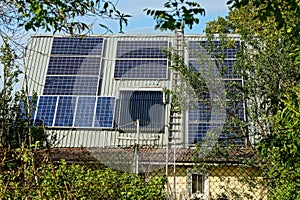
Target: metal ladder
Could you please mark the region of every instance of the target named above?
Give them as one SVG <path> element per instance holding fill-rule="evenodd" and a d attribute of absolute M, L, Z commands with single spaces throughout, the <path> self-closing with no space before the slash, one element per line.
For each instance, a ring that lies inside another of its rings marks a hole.
<path fill-rule="evenodd" d="M 169 141 L 175 142 L 177 140 L 181 140 L 181 125 L 182 115 L 180 109 L 176 107 L 172 104 L 170 113 L 169 130 Z M 174 44 L 174 50 L 177 55 L 183 60 L 184 58 L 184 30 L 177 30 L 176 28 L 175 33 Z M 176 89 L 176 87 L 180 85 L 180 73 L 173 70 L 172 75 L 172 90 Z M 171 140 L 176 140 L 174 141 Z"/>

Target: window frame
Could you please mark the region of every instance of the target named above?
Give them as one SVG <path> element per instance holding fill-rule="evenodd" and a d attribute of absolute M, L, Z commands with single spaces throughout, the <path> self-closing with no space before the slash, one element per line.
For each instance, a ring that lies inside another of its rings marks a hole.
<path fill-rule="evenodd" d="M 120 131 L 124 131 L 130 133 L 136 133 L 136 128 L 127 128 L 123 130 L 119 129 L 120 125 L 119 123 L 122 115 L 121 112 L 124 111 L 125 113 L 128 111 L 126 111 L 121 108 L 123 106 L 124 102 L 121 97 L 122 95 L 120 94 L 125 93 L 144 92 L 148 92 L 146 93 L 153 92 L 161 92 L 162 94 L 162 104 L 164 107 L 164 112 L 162 117 L 163 119 L 163 124 L 166 124 L 166 120 L 167 118 L 165 105 L 166 99 L 165 94 L 163 90 L 163 88 L 152 88 L 138 87 L 128 88 L 124 87 L 126 88 L 119 88 L 118 93 L 116 100 L 115 115 L 115 128 L 116 128 Z M 164 128 L 161 129 L 161 131 L 151 131 L 151 129 L 145 128 L 145 129 L 141 127 L 140 128 L 141 133 L 151 134 L 156 133 L 165 133 Z M 121 127 L 124 127 L 125 124 L 121 124 Z"/>
<path fill-rule="evenodd" d="M 196 170 L 198 169 L 188 169 L 187 172 L 187 190 L 191 199 L 199 199 L 208 200 L 209 198 L 209 177 L 207 173 L 202 173 L 198 171 Z M 195 192 L 193 192 L 193 180 L 192 180 L 193 175 L 202 176 L 203 178 L 203 182 L 200 184 L 203 184 L 203 192 L 199 191 Z"/>

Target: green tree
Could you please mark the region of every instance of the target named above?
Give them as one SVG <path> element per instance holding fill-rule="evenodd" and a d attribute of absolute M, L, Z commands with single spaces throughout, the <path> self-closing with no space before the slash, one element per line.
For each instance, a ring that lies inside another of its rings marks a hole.
<path fill-rule="evenodd" d="M 293 61 L 291 53 L 294 49 L 294 40 L 291 40 L 291 37 L 279 30 L 274 22 L 274 18 L 269 18 L 263 21 L 256 17 L 259 11 L 252 3 L 231 10 L 227 19 L 220 18 L 209 23 L 206 29 L 207 34 L 219 33 L 221 31 L 241 34 L 240 35 L 242 41 L 235 65 L 235 71 L 244 78 L 243 87 L 235 88 L 243 95 L 244 101 L 247 105 L 246 113 L 249 124 L 245 127 L 250 135 L 260 138 L 264 138 L 272 131 L 273 127 L 271 118 L 279 110 L 279 99 L 282 93 L 290 87 L 296 84 L 300 77 L 299 69 L 299 65 Z"/>
<path fill-rule="evenodd" d="M 165 185 L 166 179 L 164 176 L 158 177 L 153 177 L 145 180 L 133 173 L 124 173 L 112 170 L 96 163 L 92 165 L 82 165 L 78 163 L 69 164 L 64 160 L 57 162 L 51 161 L 51 151 L 47 152 L 43 151 L 36 151 L 23 147 L 15 149 L 9 149 L 0 155 L 0 199 L 150 199 L 165 199 Z"/>
<path fill-rule="evenodd" d="M 18 131 L 17 130 L 16 122 L 19 115 L 16 116 L 15 114 L 20 112 L 19 105 L 18 107 L 16 100 L 14 103 L 15 95 L 13 90 L 14 85 L 18 82 L 18 77 L 21 72 L 17 66 L 15 66 L 15 61 L 16 55 L 12 51 L 6 39 L 5 42 L 1 49 L 0 59 L 3 66 L 3 87 L 1 90 L 1 101 L 0 103 L 1 107 L 0 114 L 1 112 L 0 122 L 1 120 L 0 142 L 0 146 L 6 146 L 10 141 L 14 131 Z M 15 98 L 18 99 L 18 97 Z"/>
<path fill-rule="evenodd" d="M 31 121 L 32 117 L 32 113 L 34 110 L 34 97 L 30 99 L 27 98 L 24 91 L 16 92 L 14 87 L 19 81 L 19 76 L 22 72 L 16 62 L 16 55 L 9 44 L 7 39 L 5 40 L 0 52 L 0 60 L 3 67 L 3 74 L 1 78 L 3 79 L 3 86 L 0 92 L 1 95 L 0 100 L 0 108 L 1 106 L 0 115 L 1 128 L 0 133 L 0 146 L 5 147 L 9 146 L 14 148 L 21 146 L 23 142 L 30 145 L 36 140 L 43 141 L 43 132 L 38 128 L 33 127 Z"/>
<path fill-rule="evenodd" d="M 96 18 L 105 19 L 107 18 L 116 20 L 120 22 L 121 28 L 123 23 L 127 24 L 128 19 L 130 16 L 119 11 L 116 7 L 117 2 L 102 0 L 61 0 L 57 1 L 39 0 L 5 0 L 0 2 L 0 15 L 1 29 L 0 33 L 7 36 L 7 32 L 13 33 L 17 31 L 26 30 L 33 30 L 34 31 L 40 28 L 44 31 L 57 32 L 62 32 L 71 34 L 82 33 L 80 34 L 88 33 L 91 28 L 88 23 L 83 22 L 82 17 L 89 17 L 91 21 L 95 22 Z M 104 23 L 100 22 L 100 26 L 108 30 Z"/>
<path fill-rule="evenodd" d="M 294 59 L 299 65 L 300 59 L 300 16 L 300 4 L 298 0 L 229 0 L 228 2 L 232 7 L 237 9 L 244 8 L 250 5 L 252 9 L 256 11 L 253 16 L 257 21 L 262 22 L 266 22 L 271 20 L 273 25 L 275 25 L 277 32 L 281 32 L 281 34 L 285 34 L 289 39 L 292 43 L 292 49 L 291 55 Z M 247 10 L 251 13 L 252 10 Z"/>
<path fill-rule="evenodd" d="M 157 24 L 156 24 L 155 28 L 165 30 L 163 29 L 172 30 L 178 29 L 180 30 L 185 28 L 186 27 L 192 29 L 193 25 L 199 23 L 199 19 L 196 15 L 203 15 L 205 14 L 205 10 L 198 3 L 193 1 L 179 0 L 168 0 L 164 5 L 165 10 L 160 10 L 144 9 L 147 15 L 153 16 L 153 17 Z"/>
<path fill-rule="evenodd" d="M 299 167 L 297 159 L 299 154 L 299 136 L 298 131 L 299 127 L 298 123 L 299 86 L 298 82 L 300 77 L 299 62 L 297 62 L 299 51 L 299 10 L 299 4 L 294 1 L 287 5 L 288 1 L 241 1 L 235 4 L 235 8 L 230 11 L 225 24 L 224 19 L 211 22 L 207 28 L 207 32 L 212 33 L 218 32 L 219 26 L 223 26 L 226 31 L 241 34 L 242 41 L 235 66 L 244 79 L 243 87 L 237 88 L 243 96 L 246 105 L 247 123 L 246 130 L 250 136 L 254 137 L 253 143 L 254 151 L 258 157 L 259 163 L 262 167 L 266 185 L 269 186 L 270 194 L 270 199 L 299 199 Z"/>
<path fill-rule="evenodd" d="M 263 167 L 266 180 L 266 184 L 272 188 L 270 191 L 270 199 L 278 199 L 282 200 L 295 199 L 300 199 L 300 159 L 299 155 L 300 143 L 300 103 L 300 88 L 298 84 L 297 86 L 290 88 L 281 95 L 279 111 L 273 116 L 274 129 L 264 140 L 260 141 L 259 147 L 266 162 Z"/>

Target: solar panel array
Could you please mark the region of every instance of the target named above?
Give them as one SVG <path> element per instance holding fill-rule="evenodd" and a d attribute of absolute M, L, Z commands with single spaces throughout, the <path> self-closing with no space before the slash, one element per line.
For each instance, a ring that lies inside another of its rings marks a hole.
<path fill-rule="evenodd" d="M 116 60 L 115 65 L 114 78 L 119 79 L 166 79 L 167 77 L 168 64 L 167 57 L 163 52 L 163 50 L 169 47 L 168 41 L 125 41 L 118 41 L 117 45 Z"/>
<path fill-rule="evenodd" d="M 102 97 L 98 96 L 101 84 L 101 80 L 100 76 L 102 59 L 103 43 L 103 38 L 99 37 L 78 38 L 64 37 L 54 37 L 44 87 L 43 95 L 38 98 L 38 104 L 34 119 L 35 124 L 41 124 L 44 120 L 44 124 L 49 127 L 78 128 L 114 128 L 114 119 L 116 118 L 115 126 L 122 130 L 131 132 L 136 130 L 136 126 L 132 123 L 137 119 L 141 119 L 141 132 L 160 132 L 164 130 L 165 114 L 163 100 L 163 96 L 161 91 L 121 91 L 119 100 L 115 104 L 115 97 Z M 168 61 L 167 57 L 163 52 L 163 48 L 169 48 L 170 44 L 165 40 L 156 41 L 136 40 L 119 40 L 117 43 L 114 73 L 114 79 L 168 79 Z M 213 119 L 211 112 L 211 105 L 198 102 L 198 108 L 188 112 L 188 126 L 189 142 L 195 142 L 203 140 L 207 135 L 207 131 L 211 128 L 219 126 L 217 119 Z M 209 54 L 204 47 L 208 45 L 208 41 L 189 41 L 189 64 L 193 66 L 196 70 L 210 66 L 207 63 L 216 61 L 213 59 L 205 60 Z M 237 40 L 233 47 L 224 49 L 225 59 L 221 67 L 225 72 L 221 74 L 224 80 L 242 83 L 242 78 L 235 73 L 233 65 L 239 42 Z M 239 103 L 238 104 L 227 107 L 227 113 L 235 114 L 242 120 L 244 116 L 244 112 L 243 104 Z M 216 47 L 220 47 L 220 41 L 212 41 Z M 204 59 L 201 64 L 197 61 L 202 54 Z M 213 73 L 219 73 L 218 69 L 214 69 Z M 221 137 L 226 139 L 227 135 L 221 134 Z M 114 110 L 116 110 L 116 116 L 114 116 Z M 217 51 L 214 52 L 219 55 Z"/>
<path fill-rule="evenodd" d="M 238 46 L 240 42 L 236 41 L 233 46 L 234 47 L 226 48 L 221 48 L 220 41 L 214 41 L 211 43 L 206 42 L 208 41 L 190 41 L 189 44 L 189 61 L 192 66 L 196 69 L 198 69 L 201 67 L 208 67 L 208 65 L 213 65 L 217 66 L 218 70 L 222 76 L 222 77 L 230 79 L 237 78 L 237 79 L 241 79 L 234 70 L 234 66 L 235 56 L 236 55 Z M 220 57 L 222 53 L 225 56 L 223 62 L 219 62 L 218 59 L 215 59 L 215 56 Z M 210 48 L 217 49 L 219 48 L 219 50 L 214 50 L 214 53 L 208 53 L 208 49 L 212 49 Z"/>
<path fill-rule="evenodd" d="M 33 122 L 34 118 L 35 111 L 37 106 L 37 101 L 36 97 L 29 96 L 28 99 L 30 104 L 28 105 L 30 105 L 29 114 L 28 112 L 28 108 L 27 99 L 23 100 L 20 101 L 20 106 L 21 114 L 22 118 L 26 119 L 28 118 L 28 113 L 29 115 L 31 123 Z"/>
<path fill-rule="evenodd" d="M 34 119 L 35 124 L 40 125 L 44 122 L 45 126 L 49 127 L 74 128 L 113 128 L 113 118 L 115 101 L 115 97 L 104 97 L 98 96 L 101 80 L 100 76 L 103 42 L 103 38 L 97 37 L 80 38 L 64 37 L 54 37 L 46 77 L 43 95 L 38 98 L 38 104 Z"/>
<path fill-rule="evenodd" d="M 103 42 L 103 38 L 97 37 L 82 38 L 62 37 L 54 37 L 51 51 L 43 94 L 46 95 L 97 95 L 101 63 L 101 59 Z"/>
<path fill-rule="evenodd" d="M 203 69 L 210 70 L 211 75 L 218 74 L 224 79 L 224 85 L 231 85 L 228 83 L 234 82 L 238 84 L 242 84 L 242 77 L 238 76 L 233 67 L 235 60 L 235 55 L 237 52 L 237 48 L 239 44 L 239 41 L 236 41 L 232 47 L 228 48 L 222 48 L 220 41 L 189 41 L 189 65 L 193 67 L 197 71 Z M 212 110 L 212 106 L 210 102 L 202 102 L 198 101 L 198 107 L 188 112 L 188 125 L 189 143 L 196 143 L 202 141 L 208 137 L 207 132 L 217 127 L 223 126 L 223 119 L 218 120 L 211 114 Z M 227 119 L 234 114 L 238 119 L 244 119 L 244 108 L 242 102 L 232 106 L 228 100 L 226 109 Z M 219 133 L 219 140 L 226 140 L 233 136 L 229 134 L 223 133 Z M 225 55 L 223 63 L 220 64 L 218 60 L 213 56 L 219 56 L 222 54 L 220 52 Z M 231 86 L 226 89 L 228 91 L 235 92 Z M 214 52 L 209 54 L 211 45 L 213 46 Z M 240 143 L 242 140 L 236 140 L 236 143 Z M 212 96 L 211 96 L 209 101 L 213 101 Z"/>
<path fill-rule="evenodd" d="M 95 115 L 94 126 L 99 128 L 102 127 L 108 128 L 109 127 L 113 127 L 113 118 L 114 110 L 115 98 L 107 97 L 98 97 L 97 103 L 97 107 Z"/>
<path fill-rule="evenodd" d="M 40 96 L 38 99 L 38 105 L 34 119 L 35 125 L 42 125 L 42 121 L 44 121 L 45 126 L 50 127 L 75 128 L 113 128 L 113 118 L 115 102 L 115 97 L 106 97 L 84 96 Z"/>

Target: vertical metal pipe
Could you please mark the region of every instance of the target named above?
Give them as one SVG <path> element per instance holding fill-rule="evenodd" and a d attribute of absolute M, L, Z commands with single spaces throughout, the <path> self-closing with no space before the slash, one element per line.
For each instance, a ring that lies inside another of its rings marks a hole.
<path fill-rule="evenodd" d="M 169 199 L 168 196 L 169 192 L 168 191 L 168 169 L 169 153 L 169 127 L 167 126 L 165 126 L 165 130 L 166 130 L 165 132 L 166 136 L 165 134 L 166 146 L 166 152 L 165 156 L 166 162 L 165 160 L 166 164 L 165 162 L 166 177 L 167 181 L 166 190 L 167 199 Z"/>
<path fill-rule="evenodd" d="M 140 173 L 139 172 L 139 147 L 140 133 L 139 135 L 140 129 L 139 131 L 140 127 L 140 122 L 138 118 L 136 122 L 137 124 L 137 139 L 135 147 L 136 147 L 136 152 L 135 150 L 136 156 L 136 167 L 135 171 L 136 169 L 136 174 Z"/>
<path fill-rule="evenodd" d="M 176 199 L 176 148 L 175 137 L 173 140 L 174 145 L 173 150 L 173 154 L 174 152 L 173 157 L 174 155 L 173 161 L 173 168 L 174 182 L 174 188 L 173 186 L 174 194 L 174 199 Z"/>

